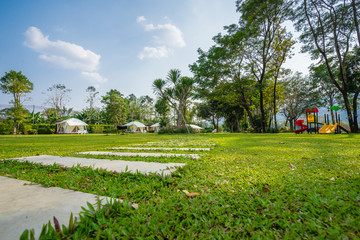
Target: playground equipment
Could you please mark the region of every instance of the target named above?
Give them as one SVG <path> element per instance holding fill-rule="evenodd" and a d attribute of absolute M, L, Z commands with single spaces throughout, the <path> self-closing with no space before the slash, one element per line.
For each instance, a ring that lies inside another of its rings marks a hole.
<path fill-rule="evenodd" d="M 306 109 L 305 114 L 306 112 L 307 126 L 307 131 L 308 133 L 315 132 L 313 133 L 318 133 L 319 128 L 318 117 L 318 112 L 319 112 L 317 108 L 313 107 L 310 107 Z"/>
<path fill-rule="evenodd" d="M 306 125 L 303 124 L 305 120 L 299 120 L 295 121 L 295 125 L 302 127 L 296 131 L 295 129 L 295 133 L 304 133 L 302 132 L 306 131 L 309 133 L 315 132 L 314 133 L 328 134 L 333 133 L 339 134 L 342 130 L 346 132 L 346 133 L 350 133 L 350 128 L 340 120 L 340 114 L 336 112 L 340 109 L 338 106 L 333 106 L 332 105 L 331 110 L 335 111 L 335 119 L 333 118 L 334 123 L 330 123 L 329 114 L 324 114 L 324 122 L 319 122 L 318 109 L 314 107 L 310 107 L 306 109 L 305 114 L 306 112 Z M 321 128 L 318 126 L 323 125 Z"/>
<path fill-rule="evenodd" d="M 333 117 L 333 122 L 334 120 L 336 121 L 332 123 L 335 125 L 333 125 L 330 123 L 329 114 L 324 114 L 324 123 L 320 123 L 320 124 L 324 124 L 322 128 L 319 131 L 319 133 L 334 133 L 339 134 L 343 131 L 342 130 L 346 132 L 346 133 L 350 133 L 350 129 L 347 125 L 342 122 L 341 123 L 340 113 L 337 113 L 337 112 L 340 108 L 337 106 L 333 106 L 332 105 L 331 110 L 335 111 L 335 120 Z"/>
<path fill-rule="evenodd" d="M 302 129 L 295 130 L 295 133 L 302 133 L 308 129 L 307 125 L 305 125 L 303 124 L 304 120 L 297 120 L 296 122 L 295 120 L 295 125 L 302 127 L 300 128 Z"/>

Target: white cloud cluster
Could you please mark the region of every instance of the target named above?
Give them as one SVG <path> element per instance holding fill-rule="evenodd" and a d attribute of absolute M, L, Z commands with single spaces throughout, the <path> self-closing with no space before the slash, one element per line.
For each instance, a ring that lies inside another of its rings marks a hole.
<path fill-rule="evenodd" d="M 151 46 L 146 46 L 143 50 L 138 56 L 140 59 L 149 58 L 167 58 L 172 51 L 171 47 L 185 47 L 186 45 L 184 40 L 183 35 L 180 29 L 174 25 L 170 24 L 161 24 L 157 25 L 151 24 L 145 24 L 146 20 L 144 16 L 138 16 L 136 21 L 144 26 L 144 30 L 148 32 L 152 32 L 152 36 L 154 40 L 154 43 L 158 46 L 149 47 Z"/>
<path fill-rule="evenodd" d="M 84 49 L 82 46 L 75 44 L 59 40 L 55 41 L 49 40 L 49 36 L 44 36 L 40 29 L 33 27 L 29 27 L 25 33 L 26 39 L 24 45 L 34 50 L 40 54 L 39 58 L 58 66 L 67 69 L 74 69 L 82 71 L 81 75 L 82 75 L 91 82 L 100 83 L 106 82 L 106 79 L 100 76 L 100 74 L 96 72 L 98 70 L 101 56 L 89 50 Z M 83 72 L 89 73 L 88 75 L 84 75 Z"/>

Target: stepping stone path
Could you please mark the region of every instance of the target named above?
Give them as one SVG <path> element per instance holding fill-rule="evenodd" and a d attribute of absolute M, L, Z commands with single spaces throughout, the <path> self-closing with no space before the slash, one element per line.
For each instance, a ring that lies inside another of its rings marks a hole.
<path fill-rule="evenodd" d="M 161 156 L 170 157 L 188 157 L 194 159 L 198 159 L 200 158 L 199 155 L 195 154 L 186 154 L 166 153 L 142 153 L 122 152 L 114 152 L 96 151 L 91 151 L 87 152 L 82 152 L 77 154 L 99 155 L 103 155 L 122 156 L 131 156 L 150 157 L 163 157 Z"/>
<path fill-rule="evenodd" d="M 161 163 L 153 162 L 131 161 L 114 160 L 100 159 L 78 158 L 74 157 L 66 157 L 44 155 L 36 156 L 15 159 L 21 161 L 29 161 L 35 163 L 40 163 L 44 165 L 49 165 L 58 164 L 67 167 L 72 167 L 78 164 L 81 166 L 91 167 L 95 169 L 100 168 L 104 169 L 108 171 L 122 172 L 127 171 L 135 173 L 137 171 L 144 174 L 153 173 L 168 175 L 172 172 L 176 170 L 176 167 L 181 167 L 185 165 L 184 163 Z"/>
<path fill-rule="evenodd" d="M 92 204 L 96 204 L 96 195 L 53 187 L 49 188 L 45 188 L 40 185 L 25 181 L 0 176 L 0 239 L 13 240 L 17 240 L 25 229 L 34 229 L 36 239 L 39 236 L 42 226 L 48 222 L 54 215 L 58 219 L 59 223 L 67 225 L 72 212 L 76 217 L 81 210 L 81 206 L 86 206 L 86 201 Z M 105 159 L 95 159 L 41 155 L 38 156 L 19 158 L 13 160 L 26 161 L 48 165 L 58 164 L 67 167 L 72 167 L 77 165 L 95 168 L 101 168 L 110 171 L 122 172 L 126 170 L 131 172 L 150 173 L 155 173 L 165 175 L 169 175 L 179 167 L 187 165 L 183 163 L 165 163 L 134 161 L 111 160 Z M 199 155 L 195 154 L 151 153 L 111 152 L 91 151 L 79 153 L 80 154 L 126 156 L 157 157 L 188 157 L 194 159 L 200 159 Z M 112 149 L 135 150 L 157 150 L 204 151 L 210 151 L 210 148 L 151 148 L 119 147 Z M 106 201 L 102 199 L 102 204 Z"/>
<path fill-rule="evenodd" d="M 52 216 L 56 216 L 60 224 L 67 226 L 69 222 L 70 214 L 73 213 L 74 217 L 78 215 L 81 210 L 81 206 L 86 206 L 86 201 L 92 204 L 96 204 L 96 195 L 54 187 L 45 188 L 38 184 L 34 184 L 30 182 L 1 176 L 0 177 L 0 239 L 9 240 L 18 240 L 23 231 L 27 229 L 34 229 L 36 240 L 39 236 L 43 225 L 48 223 L 49 219 L 53 223 Z M 100 197 L 103 204 L 111 198 Z"/>
<path fill-rule="evenodd" d="M 171 150 L 188 151 L 209 151 L 212 149 L 208 148 L 158 148 L 140 147 L 117 147 L 115 148 L 111 148 L 109 149 L 120 150 L 164 150 L 166 151 Z"/>

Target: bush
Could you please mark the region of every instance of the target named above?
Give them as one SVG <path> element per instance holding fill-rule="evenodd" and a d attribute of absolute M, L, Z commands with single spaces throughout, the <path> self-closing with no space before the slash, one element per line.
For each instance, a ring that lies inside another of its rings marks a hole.
<path fill-rule="evenodd" d="M 0 134 L 5 135 L 12 134 L 13 132 L 13 127 L 14 127 L 12 122 L 10 121 L 4 121 L 6 122 L 1 122 L 0 125 Z"/>
<path fill-rule="evenodd" d="M 157 133 L 162 134 L 181 134 L 188 133 L 188 131 L 186 127 L 184 128 L 179 128 L 177 129 L 169 127 L 167 128 L 161 128 L 159 132 Z M 189 128 L 189 132 L 191 133 L 195 133 L 195 131 L 193 129 Z"/>
<path fill-rule="evenodd" d="M 117 133 L 117 127 L 116 129 L 113 125 L 95 124 L 93 125 L 88 125 L 87 128 L 88 132 L 97 133 Z"/>
<path fill-rule="evenodd" d="M 35 124 L 34 128 L 37 128 L 37 133 L 40 134 L 54 134 L 56 130 L 56 124 L 39 124 L 36 126 Z"/>
<path fill-rule="evenodd" d="M 30 124 L 22 124 L 20 128 L 20 132 L 23 134 L 32 134 L 30 135 L 36 134 L 36 129 L 33 129 L 37 126 Z"/>

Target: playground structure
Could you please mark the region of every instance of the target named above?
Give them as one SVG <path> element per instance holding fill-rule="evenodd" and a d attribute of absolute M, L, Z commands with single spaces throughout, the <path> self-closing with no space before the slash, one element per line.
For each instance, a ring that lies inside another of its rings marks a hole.
<path fill-rule="evenodd" d="M 295 133 L 304 133 L 302 132 L 306 131 L 309 133 L 315 132 L 313 133 L 328 134 L 334 133 L 339 134 L 343 131 L 342 130 L 346 132 L 346 133 L 350 133 L 350 128 L 340 120 L 340 114 L 336 112 L 340 109 L 338 106 L 333 106 L 332 105 L 331 110 L 335 111 L 335 119 L 333 118 L 334 123 L 330 123 L 329 114 L 324 114 L 324 122 L 320 122 L 318 114 L 318 109 L 314 107 L 310 107 L 306 109 L 305 114 L 306 112 L 306 125 L 304 124 L 304 120 L 299 120 L 295 121 L 295 125 L 300 126 L 300 129 L 296 130 L 295 129 Z M 323 125 L 321 128 L 318 126 Z"/>

